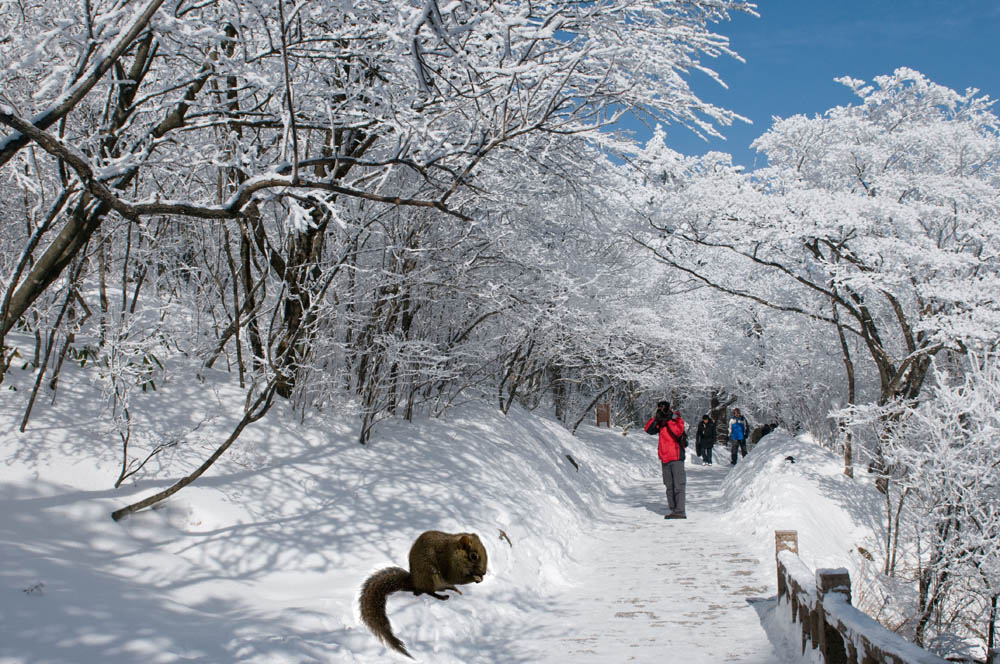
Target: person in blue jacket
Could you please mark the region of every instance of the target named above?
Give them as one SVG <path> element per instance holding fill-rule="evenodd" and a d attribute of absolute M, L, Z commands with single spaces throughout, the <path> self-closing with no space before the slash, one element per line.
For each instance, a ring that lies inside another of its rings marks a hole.
<path fill-rule="evenodd" d="M 728 434 L 729 432 L 731 459 L 731 465 L 737 464 L 737 455 L 739 451 L 744 458 L 747 453 L 747 448 L 746 441 L 749 436 L 749 425 L 746 419 L 742 414 L 739 408 L 734 408 L 732 416 L 729 421 Z"/>

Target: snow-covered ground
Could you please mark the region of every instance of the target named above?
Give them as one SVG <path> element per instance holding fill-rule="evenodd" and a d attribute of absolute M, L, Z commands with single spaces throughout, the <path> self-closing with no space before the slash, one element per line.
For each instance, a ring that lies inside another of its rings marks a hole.
<path fill-rule="evenodd" d="M 445 419 L 382 423 L 369 446 L 359 446 L 354 422 L 331 412 L 303 421 L 282 404 L 250 428 L 213 469 L 164 504 L 115 523 L 110 512 L 160 489 L 198 465 L 224 438 L 241 414 L 241 396 L 226 375 L 162 382 L 155 393 L 138 394 L 132 408 L 139 445 L 179 441 L 148 464 L 148 473 L 114 490 L 121 452 L 85 372 L 66 374 L 55 401 L 38 399 L 25 434 L 17 433 L 32 376 L 16 368 L 0 390 L 0 664 L 223 662 L 382 662 L 396 659 L 358 622 L 357 590 L 366 576 L 383 565 L 404 564 L 412 540 L 425 529 L 477 532 L 489 551 L 487 579 L 445 602 L 400 593 L 390 597 L 387 610 L 394 629 L 418 661 L 443 663 L 632 662 L 800 662 L 797 640 L 774 619 L 773 529 L 798 529 L 802 557 L 809 566 L 859 568 L 858 545 L 872 549 L 877 518 L 866 482 L 843 477 L 840 460 L 812 444 L 775 431 L 733 469 L 720 451 L 713 467 L 689 463 L 688 521 L 666 521 L 654 437 L 584 426 L 575 438 L 542 414 L 517 411 L 506 417 L 484 406 L 463 406 Z"/>

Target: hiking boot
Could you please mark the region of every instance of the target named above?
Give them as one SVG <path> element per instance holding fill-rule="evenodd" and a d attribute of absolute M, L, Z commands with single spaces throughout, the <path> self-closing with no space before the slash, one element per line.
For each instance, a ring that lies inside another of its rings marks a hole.
<path fill-rule="evenodd" d="M 684 513 L 673 512 L 664 516 L 665 519 L 686 519 L 686 514 Z"/>

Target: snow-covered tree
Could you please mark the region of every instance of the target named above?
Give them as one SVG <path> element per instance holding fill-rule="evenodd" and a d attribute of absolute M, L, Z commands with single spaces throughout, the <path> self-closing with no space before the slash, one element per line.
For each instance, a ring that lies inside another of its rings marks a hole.
<path fill-rule="evenodd" d="M 4 195 L 18 204 L 3 211 L 5 283 L 0 339 L 30 314 L 59 310 L 53 292 L 73 260 L 85 266 L 79 277 L 106 284 L 118 261 L 136 261 L 135 255 L 115 251 L 130 228 L 181 251 L 172 258 L 163 254 L 157 269 L 168 273 L 198 266 L 204 289 L 188 305 L 225 324 L 192 336 L 210 363 L 231 343 L 240 369 L 271 377 L 277 393 L 292 396 L 324 317 L 338 311 L 322 301 L 380 216 L 407 208 L 427 213 L 422 224 L 435 226 L 445 214 L 488 234 L 503 232 L 483 201 L 501 203 L 516 170 L 558 172 L 563 183 L 575 180 L 580 148 L 623 144 L 604 130 L 628 111 L 712 133 L 735 116 L 694 96 L 682 75 L 694 69 L 714 75 L 701 60 L 731 53 L 726 38 L 711 31 L 733 11 L 753 11 L 744 0 L 709 1 L 526 5 L 519 3 L 334 3 L 318 0 L 290 5 L 220 1 L 166 6 L 161 0 L 122 3 L 95 1 L 82 6 L 41 3 L 0 3 L 0 55 L 5 66 L 0 72 L 0 165 Z M 53 314 L 28 326 L 52 325 Z"/>
<path fill-rule="evenodd" d="M 854 415 L 856 424 L 865 421 L 871 426 L 882 428 L 886 459 L 894 477 L 890 498 L 901 536 L 886 541 L 891 545 L 886 554 L 892 575 L 912 582 L 912 593 L 896 593 L 887 598 L 903 627 L 916 642 L 946 653 L 956 651 L 956 643 L 972 641 L 989 648 L 995 645 L 996 598 L 1000 593 L 1000 426 L 1000 363 L 995 351 L 954 358 L 945 367 L 940 358 L 931 366 L 931 384 L 925 399 L 887 423 L 880 408 L 860 408 Z"/>
<path fill-rule="evenodd" d="M 648 218 L 655 233 L 645 241 L 664 263 L 726 294 L 750 300 L 773 310 L 801 315 L 827 324 L 833 343 L 841 331 L 850 343 L 860 339 L 877 374 L 877 394 L 856 394 L 856 402 L 871 398 L 882 404 L 918 397 L 932 357 L 944 348 L 960 351 L 994 343 L 1000 324 L 1000 308 L 992 294 L 1000 288 L 1000 231 L 995 222 L 1000 206 L 1000 136 L 991 101 L 973 89 L 960 94 L 933 83 L 913 70 L 901 69 L 868 85 L 844 78 L 862 101 L 810 118 L 799 116 L 780 120 L 753 144 L 768 156 L 768 168 L 746 175 L 719 154 L 698 159 L 661 158 L 661 182 L 637 194 L 634 206 Z"/>

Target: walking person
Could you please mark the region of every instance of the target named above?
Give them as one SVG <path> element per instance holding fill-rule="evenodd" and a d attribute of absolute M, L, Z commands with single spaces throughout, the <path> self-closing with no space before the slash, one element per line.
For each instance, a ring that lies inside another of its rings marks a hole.
<path fill-rule="evenodd" d="M 746 441 L 749 434 L 749 425 L 746 419 L 741 413 L 740 408 L 734 408 L 732 416 L 729 421 L 728 434 L 729 434 L 731 458 L 731 465 L 737 464 L 737 455 L 739 451 L 744 459 L 747 454 L 747 448 Z"/>
<path fill-rule="evenodd" d="M 669 401 L 659 401 L 655 413 L 645 426 L 645 431 L 651 435 L 658 435 L 658 456 L 661 462 L 662 476 L 665 487 L 669 511 L 663 518 L 670 519 L 686 519 L 685 498 L 686 478 L 684 465 L 685 425 L 678 411 L 671 412 Z"/>
<path fill-rule="evenodd" d="M 713 448 L 717 434 L 717 429 L 715 421 L 711 419 L 710 414 L 705 414 L 698 426 L 696 434 L 696 450 L 706 465 L 712 465 Z"/>

